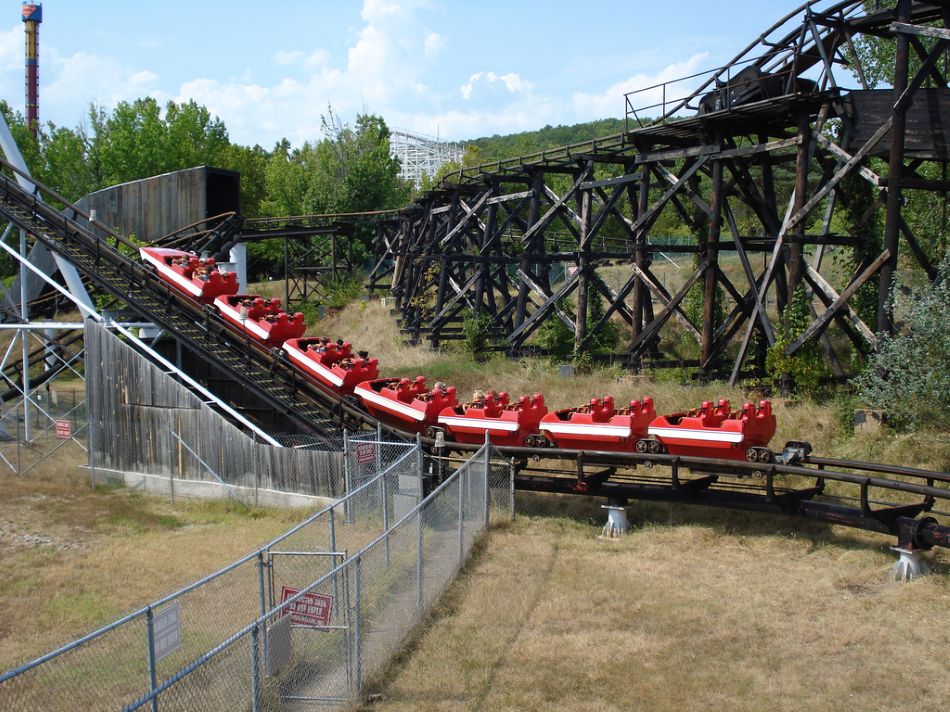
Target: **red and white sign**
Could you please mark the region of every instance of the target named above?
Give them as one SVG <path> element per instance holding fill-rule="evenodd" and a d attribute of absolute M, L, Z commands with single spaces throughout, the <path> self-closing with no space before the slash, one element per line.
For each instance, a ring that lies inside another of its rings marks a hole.
<path fill-rule="evenodd" d="M 355 443 L 356 464 L 368 464 L 374 462 L 376 459 L 376 443 L 370 442 Z"/>
<path fill-rule="evenodd" d="M 332 609 L 333 600 L 332 596 L 312 592 L 308 592 L 287 606 L 283 615 L 290 612 L 292 625 L 314 628 L 324 628 L 329 625 Z M 300 589 L 283 586 L 281 593 L 281 604 L 299 593 Z"/>
<path fill-rule="evenodd" d="M 64 439 L 68 439 L 72 437 L 71 430 L 71 422 L 68 420 L 55 420 L 55 433 L 57 437 Z"/>

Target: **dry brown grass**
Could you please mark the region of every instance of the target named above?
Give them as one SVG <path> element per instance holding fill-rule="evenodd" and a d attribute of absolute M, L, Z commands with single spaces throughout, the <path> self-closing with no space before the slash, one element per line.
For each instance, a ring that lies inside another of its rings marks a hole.
<path fill-rule="evenodd" d="M 619 542 L 597 539 L 602 518 L 595 502 L 522 494 L 518 506 L 533 513 L 491 534 L 481 553 L 454 584 L 428 626 L 380 685 L 373 710 L 667 710 L 814 710 L 942 710 L 950 694 L 945 652 L 950 642 L 948 553 L 935 554 L 939 574 L 907 585 L 885 582 L 885 572 L 893 560 L 880 537 L 838 528 L 780 521 L 751 515 L 646 505 L 635 506 L 630 514 L 639 528 Z"/>
<path fill-rule="evenodd" d="M 304 517 L 303 512 L 254 509 L 230 502 L 201 502 L 177 501 L 174 506 L 166 498 L 141 495 L 118 489 L 90 488 L 88 474 L 77 469 L 79 459 L 75 452 L 67 465 L 68 456 L 43 464 L 24 477 L 0 475 L 4 496 L 0 504 L 0 566 L 5 574 L 0 581 L 0 669 L 6 669 L 83 634 L 219 568 L 250 552 Z"/>
<path fill-rule="evenodd" d="M 434 618 L 382 684 L 383 709 L 814 709 L 940 709 L 950 696 L 945 655 L 950 629 L 947 618 L 949 553 L 936 552 L 937 576 L 905 586 L 885 584 L 885 572 L 894 559 L 883 537 L 802 522 L 691 508 L 636 504 L 631 514 L 639 529 L 619 543 L 597 540 L 603 517 L 596 501 L 520 494 L 519 507 L 531 514 L 490 535 L 482 553 L 453 587 Z M 301 512 L 265 512 L 227 503 L 177 503 L 118 491 L 89 489 L 87 478 L 66 455 L 23 478 L 0 476 L 5 495 L 0 507 L 0 562 L 6 575 L 0 584 L 0 669 L 47 650 L 238 558 L 302 518 Z M 492 387 L 516 393 L 542 391 L 553 409 L 577 404 L 596 394 L 611 393 L 619 400 L 652 395 L 661 411 L 693 406 L 705 399 L 728 397 L 737 402 L 758 395 L 718 384 L 688 385 L 624 378 L 619 370 L 604 370 L 563 380 L 550 363 L 496 359 L 480 365 L 461 352 L 437 354 L 402 344 L 392 315 L 377 302 L 357 302 L 318 324 L 311 332 L 346 338 L 380 358 L 385 375 L 425 375 L 468 389 Z M 775 443 L 805 437 L 823 454 L 948 469 L 950 446 L 946 433 L 846 437 L 829 406 L 806 403 L 776 408 L 779 425 Z"/>

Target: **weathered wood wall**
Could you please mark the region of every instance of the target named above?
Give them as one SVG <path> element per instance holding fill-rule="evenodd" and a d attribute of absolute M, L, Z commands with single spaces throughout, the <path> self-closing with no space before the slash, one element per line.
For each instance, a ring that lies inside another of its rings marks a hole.
<path fill-rule="evenodd" d="M 77 204 L 83 211 L 95 210 L 98 222 L 124 235 L 134 234 L 138 240 L 153 241 L 171 232 L 218 214 L 240 210 L 240 173 L 204 166 L 165 174 L 106 188 L 83 197 Z"/>
<path fill-rule="evenodd" d="M 229 484 L 265 488 L 330 497 L 340 496 L 343 491 L 343 453 L 276 447 L 259 443 L 224 419 L 172 378 L 95 322 L 88 319 L 85 332 L 87 401 L 89 412 L 91 464 L 98 468 L 129 472 L 167 475 L 187 479 L 217 481 L 217 477 Z"/>

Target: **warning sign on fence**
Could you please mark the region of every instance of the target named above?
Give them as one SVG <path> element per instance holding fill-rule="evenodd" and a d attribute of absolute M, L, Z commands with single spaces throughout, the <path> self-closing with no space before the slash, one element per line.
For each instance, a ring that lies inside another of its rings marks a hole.
<path fill-rule="evenodd" d="M 55 433 L 58 438 L 68 439 L 72 437 L 71 432 L 71 422 L 68 420 L 55 420 Z"/>
<path fill-rule="evenodd" d="M 355 448 L 356 464 L 368 464 L 374 462 L 376 458 L 376 443 L 370 442 L 355 443 Z"/>
<path fill-rule="evenodd" d="M 310 592 L 305 594 L 289 605 L 285 611 L 290 613 L 292 625 L 316 628 L 324 628 L 329 625 L 332 610 L 333 596 Z M 301 589 L 283 586 L 281 593 L 281 604 L 297 594 Z"/>

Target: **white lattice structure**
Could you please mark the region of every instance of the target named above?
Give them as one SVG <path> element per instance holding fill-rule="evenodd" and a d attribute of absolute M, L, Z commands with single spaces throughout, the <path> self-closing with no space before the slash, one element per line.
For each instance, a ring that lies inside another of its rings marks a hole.
<path fill-rule="evenodd" d="M 436 137 L 413 134 L 393 129 L 390 133 L 390 153 L 401 161 L 400 177 L 410 180 L 418 187 L 421 182 L 422 175 L 434 176 L 441 166 L 448 162 L 461 160 L 464 150 L 460 144 L 444 141 Z"/>

